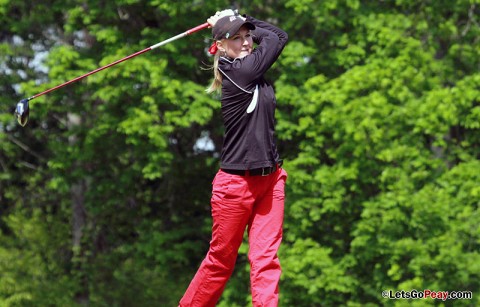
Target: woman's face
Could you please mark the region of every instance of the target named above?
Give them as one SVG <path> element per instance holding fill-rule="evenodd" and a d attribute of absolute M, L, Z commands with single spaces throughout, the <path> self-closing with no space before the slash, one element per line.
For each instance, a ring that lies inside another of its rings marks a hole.
<path fill-rule="evenodd" d="M 231 37 L 227 39 L 222 40 L 218 47 L 221 51 L 225 50 L 227 56 L 231 58 L 241 58 L 252 53 L 253 47 L 253 41 L 252 36 L 249 29 L 245 27 L 241 27 L 237 33 Z"/>

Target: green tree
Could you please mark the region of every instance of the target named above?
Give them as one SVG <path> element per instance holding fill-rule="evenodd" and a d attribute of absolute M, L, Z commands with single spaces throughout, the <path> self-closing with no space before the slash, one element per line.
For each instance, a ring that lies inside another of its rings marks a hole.
<path fill-rule="evenodd" d="M 289 112 L 282 115 L 280 138 L 295 148 L 288 168 L 290 189 L 283 259 L 285 269 L 283 302 L 288 306 L 391 304 L 381 298 L 381 291 L 388 289 L 458 289 L 474 291 L 480 287 L 478 268 L 478 224 L 478 132 L 479 124 L 478 41 L 479 27 L 475 20 L 476 4 L 470 1 L 456 1 L 453 9 L 450 0 L 432 3 L 409 1 L 384 1 L 380 3 L 366 3 L 358 1 L 324 1 L 318 10 L 310 10 L 307 1 L 293 1 L 286 4 L 302 14 L 301 22 L 315 19 L 313 39 L 302 39 L 283 61 L 299 64 L 295 67 L 317 66 L 317 73 L 303 75 L 305 83 L 297 85 L 299 74 L 281 76 L 278 83 L 280 100 Z M 317 52 L 306 57 L 304 52 L 316 46 Z M 473 301 L 458 301 L 454 303 L 469 305 L 476 301 L 475 296 Z"/>

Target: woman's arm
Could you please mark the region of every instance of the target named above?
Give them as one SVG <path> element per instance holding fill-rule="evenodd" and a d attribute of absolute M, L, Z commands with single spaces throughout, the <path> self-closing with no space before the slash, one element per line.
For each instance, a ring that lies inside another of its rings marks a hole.
<path fill-rule="evenodd" d="M 277 52 L 278 50 L 277 58 L 285 46 L 288 40 L 288 36 L 286 32 L 279 28 L 268 23 L 264 21 L 258 20 L 250 16 L 246 16 L 247 20 L 248 21 L 255 25 L 257 29 L 253 31 L 254 37 L 254 42 L 260 45 L 265 34 L 265 31 L 260 31 L 263 29 L 270 31 L 274 33 L 278 36 L 279 42 L 278 40 Z"/>
<path fill-rule="evenodd" d="M 252 31 L 253 36 L 253 40 L 257 45 L 251 54 L 240 59 L 236 59 L 232 66 L 233 69 L 228 72 L 229 77 L 242 86 L 249 88 L 254 87 L 258 78 L 262 77 L 278 58 L 285 46 L 288 40 L 288 36 L 286 32 L 264 21 L 258 20 L 248 15 L 245 20 L 255 25 L 256 29 Z"/>

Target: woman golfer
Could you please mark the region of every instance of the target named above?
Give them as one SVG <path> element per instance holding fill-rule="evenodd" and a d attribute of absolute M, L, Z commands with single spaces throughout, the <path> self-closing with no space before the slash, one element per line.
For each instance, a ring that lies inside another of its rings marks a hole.
<path fill-rule="evenodd" d="M 287 34 L 277 27 L 249 16 L 243 17 L 230 10 L 224 10 L 206 20 L 211 25 L 214 42 L 209 52 L 214 54 L 214 79 L 207 92 L 221 91 L 221 106 L 225 129 L 220 169 L 214 178 L 211 205 L 213 223 L 211 240 L 209 250 L 180 302 L 180 306 L 215 306 L 222 293 L 229 278 L 233 272 L 238 252 L 246 227 L 248 232 L 251 291 L 253 306 L 278 306 L 278 287 L 281 270 L 277 252 L 282 239 L 282 230 L 284 211 L 284 189 L 287 173 L 281 167 L 282 163 L 276 148 L 274 132 L 276 100 L 273 87 L 265 80 L 264 75 L 280 55 L 288 39 Z M 254 41 L 258 46 L 253 48 Z"/>

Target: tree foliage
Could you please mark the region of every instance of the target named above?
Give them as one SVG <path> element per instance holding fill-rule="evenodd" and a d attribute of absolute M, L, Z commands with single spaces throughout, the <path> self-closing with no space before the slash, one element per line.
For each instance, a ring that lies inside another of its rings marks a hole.
<path fill-rule="evenodd" d="M 0 297 L 0 306 L 86 305 L 103 306 L 176 306 L 207 250 L 211 229 L 209 200 L 222 142 L 222 125 L 218 98 L 204 93 L 213 73 L 206 68 L 213 62 L 207 51 L 211 42 L 209 30 L 198 33 L 139 56 L 31 101 L 31 120 L 25 129 L 17 126 L 12 115 L 16 100 L 41 92 L 138 51 L 202 23 L 216 11 L 233 5 L 224 1 L 36 1 L 0 1 Z M 283 1 L 241 1 L 233 3 L 240 11 L 279 25 L 289 33 L 290 42 L 267 76 L 277 89 L 277 141 L 288 173 L 284 242 L 279 253 L 283 269 L 281 292 L 281 306 L 352 306 L 406 304 L 382 298 L 382 290 L 473 291 L 473 299 L 441 302 L 447 304 L 478 306 L 480 283 L 480 77 L 479 0 L 414 1 L 410 0 L 363 1 L 355 0 L 287 0 Z M 247 244 L 241 247 L 236 269 L 218 306 L 249 306 Z M 413 305 L 440 304 L 435 300 L 410 301 Z"/>

